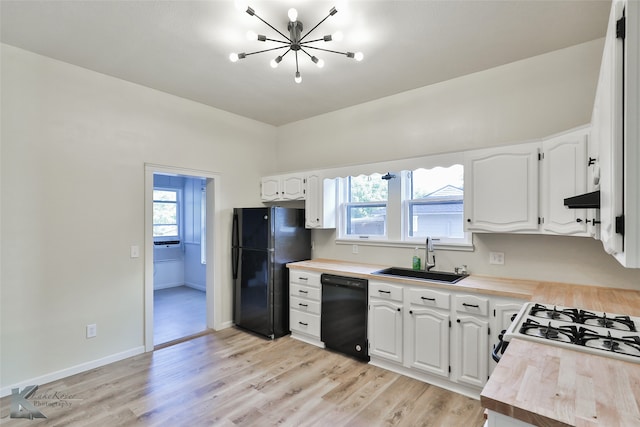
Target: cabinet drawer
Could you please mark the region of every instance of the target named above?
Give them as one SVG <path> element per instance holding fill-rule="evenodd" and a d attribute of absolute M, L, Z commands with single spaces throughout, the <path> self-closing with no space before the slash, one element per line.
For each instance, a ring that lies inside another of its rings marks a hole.
<path fill-rule="evenodd" d="M 487 316 L 488 314 L 488 310 L 489 302 L 488 298 L 484 298 L 471 295 L 455 295 L 455 308 L 457 312 L 460 312 L 478 315 Z"/>
<path fill-rule="evenodd" d="M 321 294 L 320 288 L 316 288 L 312 287 L 297 285 L 299 284 L 292 283 L 290 286 L 290 296 L 294 297 L 298 297 L 305 298 L 317 301 L 320 301 L 320 292 Z"/>
<path fill-rule="evenodd" d="M 410 304 L 445 309 L 450 309 L 450 294 L 429 289 L 408 289 L 408 297 Z"/>
<path fill-rule="evenodd" d="M 296 296 L 290 296 L 290 307 L 293 309 L 315 314 L 320 314 L 320 302 L 298 297 Z"/>
<path fill-rule="evenodd" d="M 369 296 L 372 297 L 402 302 L 403 298 L 403 287 L 389 284 L 385 283 L 373 282 L 369 282 Z"/>
<path fill-rule="evenodd" d="M 319 338 L 320 336 L 320 316 L 318 315 L 302 312 L 295 310 L 290 310 L 290 328 L 292 331 L 296 331 L 304 333 Z"/>
<path fill-rule="evenodd" d="M 320 288 L 320 274 L 303 270 L 291 270 L 289 277 L 290 283 L 300 284 Z"/>

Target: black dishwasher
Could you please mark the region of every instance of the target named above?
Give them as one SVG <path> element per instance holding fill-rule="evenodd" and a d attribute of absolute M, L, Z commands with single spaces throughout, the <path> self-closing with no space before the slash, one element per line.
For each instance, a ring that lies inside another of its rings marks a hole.
<path fill-rule="evenodd" d="M 328 274 L 321 274 L 322 294 L 321 319 L 321 339 L 327 348 L 332 349 L 365 361 L 369 361 L 367 339 L 367 315 L 368 281 L 364 279 L 339 276 Z"/>

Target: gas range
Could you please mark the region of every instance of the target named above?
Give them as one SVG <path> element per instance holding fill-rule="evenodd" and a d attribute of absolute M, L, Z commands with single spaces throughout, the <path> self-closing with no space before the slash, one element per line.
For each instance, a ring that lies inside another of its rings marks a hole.
<path fill-rule="evenodd" d="M 521 309 L 504 335 L 504 340 L 509 342 L 512 337 L 542 342 L 592 354 L 615 358 L 640 364 L 640 318 L 608 313 L 597 312 L 575 308 L 535 303 L 527 303 Z"/>

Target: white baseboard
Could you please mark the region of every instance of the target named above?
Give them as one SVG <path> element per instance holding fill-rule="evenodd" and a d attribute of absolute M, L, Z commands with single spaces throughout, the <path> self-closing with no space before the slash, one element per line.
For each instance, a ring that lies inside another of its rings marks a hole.
<path fill-rule="evenodd" d="M 48 383 L 99 367 L 144 353 L 144 346 L 141 346 L 122 352 L 110 355 L 103 358 L 91 361 L 57 371 L 11 385 L 0 388 L 0 397 L 11 395 L 11 388 L 23 388 L 30 385 L 40 385 Z"/>
<path fill-rule="evenodd" d="M 197 290 L 201 291 L 206 292 L 206 286 L 204 285 L 186 282 L 185 281 L 184 286 Z"/>
<path fill-rule="evenodd" d="M 181 286 L 185 285 L 181 282 L 170 282 L 172 283 L 168 283 L 154 284 L 154 290 L 157 290 L 170 288 L 175 287 Z"/>

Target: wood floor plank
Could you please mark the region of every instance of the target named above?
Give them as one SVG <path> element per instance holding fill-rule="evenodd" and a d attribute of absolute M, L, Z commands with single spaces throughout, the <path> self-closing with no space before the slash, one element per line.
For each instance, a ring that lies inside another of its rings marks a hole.
<path fill-rule="evenodd" d="M 49 418 L 40 420 L 9 419 L 11 397 L 0 399 L 0 424 L 18 427 L 63 426 L 68 427 L 109 426 L 219 426 L 226 427 L 249 426 L 328 426 L 332 427 L 387 426 L 481 427 L 483 423 L 482 409 L 478 401 L 367 364 L 349 357 L 313 346 L 287 337 L 269 341 L 235 328 L 229 328 L 181 343 L 40 386 L 36 394 L 37 400 L 30 399 Z"/>

